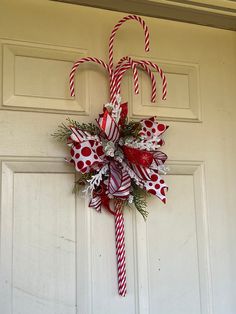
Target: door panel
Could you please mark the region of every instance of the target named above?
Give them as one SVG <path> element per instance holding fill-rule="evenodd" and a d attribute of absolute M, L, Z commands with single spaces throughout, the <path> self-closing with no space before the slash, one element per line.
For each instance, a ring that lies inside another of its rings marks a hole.
<path fill-rule="evenodd" d="M 119 297 L 117 291 L 114 227 L 114 218 L 105 212 L 100 214 L 87 207 L 88 201 L 84 196 L 71 193 L 76 176 L 72 167 L 63 161 L 69 150 L 62 144 L 56 142 L 51 136 L 59 124 L 69 117 L 85 122 L 93 121 L 108 100 L 108 82 L 106 73 L 95 65 L 81 65 L 76 80 L 76 99 L 69 97 L 68 76 L 72 62 L 84 56 L 95 56 L 104 60 L 108 59 L 108 39 L 114 23 L 125 15 L 120 13 L 47 1 L 15 0 L 2 0 L 0 14 L 1 71 L 0 102 L 1 215 L 1 271 L 0 312 L 4 314 L 54 313 L 101 314 L 113 313 L 138 314 L 234 314 L 236 310 L 234 302 L 235 282 L 234 258 L 235 184 L 235 147 L 234 140 L 236 111 L 234 105 L 236 93 L 234 86 L 236 75 L 236 37 L 234 32 L 152 18 L 144 18 L 151 32 L 151 52 L 145 55 L 143 48 L 143 31 L 137 23 L 128 22 L 118 31 L 115 46 L 115 59 L 126 55 L 157 62 L 168 75 L 168 99 L 165 103 L 158 98 L 158 104 L 150 103 L 150 82 L 145 74 L 140 73 L 140 95 L 134 95 L 131 74 L 127 74 L 122 84 L 122 98 L 129 101 L 129 115 L 132 120 L 155 115 L 171 126 L 165 134 L 165 151 L 168 155 L 170 171 L 166 178 L 169 188 L 167 206 L 154 198 L 148 200 L 149 217 L 146 224 L 134 210 L 126 209 L 125 218 L 128 293 L 126 298 Z M 160 96 L 160 79 L 158 88 Z"/>
<path fill-rule="evenodd" d="M 75 234 L 76 230 L 75 215 L 75 195 L 71 193 L 74 179 L 74 174 L 67 171 L 62 163 L 58 174 L 59 168 L 46 162 L 42 163 L 28 161 L 27 166 L 25 161 L 18 162 L 2 163 L 2 182 L 3 186 L 2 193 L 2 234 L 1 238 L 2 248 L 2 273 L 4 284 L 1 294 L 2 298 L 1 309 L 2 313 L 76 313 L 76 255 Z"/>

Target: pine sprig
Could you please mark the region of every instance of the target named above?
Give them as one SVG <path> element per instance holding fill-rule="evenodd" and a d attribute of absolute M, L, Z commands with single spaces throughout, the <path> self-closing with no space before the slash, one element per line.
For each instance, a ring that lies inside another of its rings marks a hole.
<path fill-rule="evenodd" d="M 68 126 L 64 123 L 61 123 L 58 127 L 58 128 L 52 135 L 57 141 L 62 142 L 66 142 L 70 135 L 71 135 L 71 131 Z"/>
<path fill-rule="evenodd" d="M 133 201 L 134 205 L 136 208 L 140 213 L 143 217 L 146 222 L 146 220 L 148 215 L 148 211 L 146 210 L 147 204 L 146 198 L 150 195 L 149 194 L 146 190 L 141 189 L 139 186 L 134 183 L 132 185 L 133 189 L 133 193 L 132 191 L 133 197 Z"/>
<path fill-rule="evenodd" d="M 141 126 L 139 122 L 131 121 L 125 124 L 124 125 L 121 131 L 121 135 L 122 137 L 133 136 L 138 137 L 138 134 L 141 129 Z"/>
<path fill-rule="evenodd" d="M 61 123 L 58 127 L 58 129 L 51 135 L 54 137 L 59 141 L 62 142 L 66 142 L 69 137 L 70 137 L 71 133 L 71 127 L 85 131 L 89 132 L 92 135 L 98 135 L 100 132 L 100 128 L 92 123 L 79 123 L 79 122 L 69 118 L 67 118 L 67 123 Z"/>
<path fill-rule="evenodd" d="M 89 173 L 81 174 L 77 181 L 75 181 L 75 184 L 73 189 L 73 193 L 79 192 L 82 186 L 83 187 L 84 187 L 92 177 L 93 175 L 92 171 L 91 173 Z"/>

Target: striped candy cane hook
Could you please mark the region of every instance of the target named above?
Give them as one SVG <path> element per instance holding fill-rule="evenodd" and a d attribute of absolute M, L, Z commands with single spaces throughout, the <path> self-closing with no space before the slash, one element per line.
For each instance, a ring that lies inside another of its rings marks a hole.
<path fill-rule="evenodd" d="M 120 87 L 122 79 L 127 70 L 131 69 L 131 64 L 130 60 L 132 60 L 133 65 L 135 65 L 135 68 L 139 67 L 146 71 L 149 76 L 151 80 L 152 88 L 151 101 L 155 103 L 156 97 L 156 81 L 155 77 L 153 73 L 148 66 L 140 61 L 135 61 L 128 57 L 123 57 L 118 63 L 116 68 L 115 75 L 115 83 L 114 81 L 115 88 L 112 92 L 113 95 L 113 93 L 118 94 L 120 94 Z M 138 74 L 136 71 L 134 74 L 134 85 L 139 83 L 138 82 Z M 123 61 L 127 61 L 125 60 L 129 60 L 125 63 L 123 63 Z"/>
<path fill-rule="evenodd" d="M 117 89 L 118 89 L 119 80 L 121 80 L 124 72 L 125 73 L 129 68 L 131 68 L 133 72 L 134 88 L 136 94 L 140 93 L 139 92 L 138 74 L 137 67 L 136 63 L 134 62 L 133 61 L 130 57 L 126 56 L 121 59 L 120 60 L 117 65 L 114 72 L 114 76 L 111 87 L 110 94 L 110 98 L 112 103 L 115 101 L 117 93 L 118 95 L 119 93 Z M 125 61 L 127 61 L 127 63 L 125 64 L 121 64 Z M 128 67 L 126 66 L 129 65 Z"/>
<path fill-rule="evenodd" d="M 92 57 L 84 57 L 86 58 L 81 58 L 81 59 L 75 62 L 71 70 L 70 75 L 69 81 L 70 83 L 70 92 L 71 96 L 75 96 L 75 86 L 74 88 L 75 82 L 74 84 L 75 77 L 75 73 L 79 66 L 80 65 L 86 62 L 92 62 L 103 66 L 108 72 L 109 76 L 111 75 L 111 71 L 108 65 L 103 61 L 99 59 Z"/>
<path fill-rule="evenodd" d="M 125 296 L 127 292 L 126 273 L 126 264 L 125 249 L 125 245 L 124 224 L 124 219 L 122 211 L 123 203 L 122 201 L 117 201 L 115 205 L 115 223 L 116 245 L 117 266 L 118 278 L 118 289 L 119 295 L 125 297 Z"/>
<path fill-rule="evenodd" d="M 166 77 L 162 69 L 156 64 L 150 61 L 143 60 L 139 60 L 139 63 L 153 67 L 159 74 L 162 80 L 162 99 L 165 100 L 166 100 L 167 92 L 167 82 Z"/>
<path fill-rule="evenodd" d="M 143 19 L 142 20 L 139 16 L 133 15 L 128 15 L 122 19 L 116 24 L 111 33 L 109 41 L 109 65 L 110 69 L 113 69 L 113 57 L 114 39 L 117 31 L 123 23 L 129 20 L 135 20 L 139 22 L 143 28 L 144 29 L 145 39 L 145 50 L 146 52 L 149 51 L 149 44 L 150 42 L 149 37 L 149 33 L 148 28 L 145 23 Z"/>

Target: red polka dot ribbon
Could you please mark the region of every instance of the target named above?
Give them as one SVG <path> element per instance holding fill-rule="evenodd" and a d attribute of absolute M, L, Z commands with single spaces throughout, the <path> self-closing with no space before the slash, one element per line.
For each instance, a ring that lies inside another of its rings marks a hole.
<path fill-rule="evenodd" d="M 111 34 L 109 44 L 109 63 L 93 57 L 85 57 L 75 62 L 70 73 L 70 86 L 71 96 L 75 95 L 74 79 L 76 70 L 83 62 L 92 62 L 101 66 L 108 72 L 110 87 L 110 102 L 106 105 L 96 121 L 98 126 L 96 133 L 75 125 L 70 126 L 70 134 L 68 141 L 71 156 L 70 162 L 74 164 L 75 169 L 87 178 L 90 199 L 89 206 L 100 212 L 103 207 L 110 213 L 114 215 L 115 221 L 117 265 L 118 273 L 118 291 L 121 296 L 125 296 L 127 292 L 125 250 L 124 223 L 123 209 L 125 204 L 133 202 L 135 185 L 156 196 L 165 203 L 167 186 L 160 174 L 168 155 L 159 150 L 164 144 L 162 136 L 169 126 L 159 122 L 153 117 L 131 124 L 127 123 L 128 103 L 122 103 L 119 96 L 121 81 L 126 72 L 131 69 L 133 74 L 135 94 L 139 92 L 138 67 L 146 72 L 151 79 L 152 91 L 151 99 L 154 103 L 156 96 L 156 80 L 152 70 L 156 70 L 162 79 L 162 99 L 166 99 L 167 89 L 166 78 L 162 70 L 155 64 L 149 61 L 141 60 L 134 60 L 128 56 L 121 58 L 114 68 L 113 52 L 114 40 L 117 31 L 122 24 L 129 20 L 137 21 L 143 27 L 145 38 L 145 51 L 149 51 L 149 31 L 144 21 L 136 15 L 130 15 L 117 22 Z"/>

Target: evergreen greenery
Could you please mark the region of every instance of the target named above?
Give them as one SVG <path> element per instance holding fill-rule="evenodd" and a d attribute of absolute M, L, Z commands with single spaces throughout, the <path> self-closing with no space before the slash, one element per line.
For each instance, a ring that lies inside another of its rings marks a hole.
<path fill-rule="evenodd" d="M 66 142 L 71 134 L 71 129 L 69 128 L 73 127 L 80 130 L 89 132 L 92 135 L 98 135 L 100 132 L 100 128 L 92 123 L 81 123 L 72 119 L 68 118 L 67 119 L 67 123 L 61 123 L 58 127 L 57 131 L 51 135 L 54 137 L 59 141 L 62 142 Z"/>
<path fill-rule="evenodd" d="M 126 122 L 122 128 L 121 131 L 121 137 L 125 137 L 130 136 L 138 137 L 138 134 L 141 129 L 141 126 L 139 122 L 132 121 L 128 122 L 126 120 Z"/>
<path fill-rule="evenodd" d="M 77 178 L 79 179 L 75 181 L 75 184 L 73 189 L 73 193 L 79 192 L 82 186 L 85 186 L 87 184 L 87 180 L 91 179 L 91 178 L 93 174 L 94 173 L 84 173 L 86 174 L 81 174 L 79 178 Z"/>
<path fill-rule="evenodd" d="M 143 217 L 146 222 L 146 220 L 148 215 L 148 211 L 146 209 L 147 205 L 147 201 L 146 200 L 149 195 L 149 193 L 145 190 L 141 189 L 139 186 L 134 183 L 132 183 L 133 191 L 132 190 L 133 199 L 133 203 L 136 208 L 140 213 Z"/>

